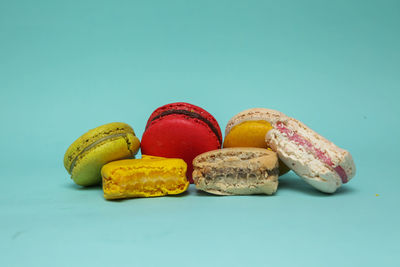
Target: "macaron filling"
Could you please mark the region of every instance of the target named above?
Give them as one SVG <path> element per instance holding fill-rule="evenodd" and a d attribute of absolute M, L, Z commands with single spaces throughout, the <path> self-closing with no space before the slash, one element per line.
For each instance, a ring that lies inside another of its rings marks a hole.
<path fill-rule="evenodd" d="M 222 144 L 222 138 L 219 134 L 219 132 L 215 126 L 214 127 L 213 123 L 206 118 L 197 113 L 191 111 L 185 110 L 175 109 L 171 109 L 166 111 L 165 111 L 158 115 L 152 118 L 150 122 L 147 125 L 146 129 L 150 126 L 152 122 L 162 117 L 168 116 L 171 115 L 183 115 L 200 120 L 207 124 L 207 125 L 217 138 L 219 142 L 219 144 Z"/>
<path fill-rule="evenodd" d="M 317 148 L 308 140 L 302 136 L 292 130 L 287 128 L 282 122 L 276 122 L 276 129 L 283 134 L 290 140 L 303 147 L 305 150 L 313 155 L 322 162 L 329 166 L 331 168 L 338 174 L 344 184 L 348 182 L 348 177 L 344 169 L 339 165 L 335 166 L 330 157 L 324 152 Z"/>
<path fill-rule="evenodd" d="M 69 169 L 69 173 L 72 174 L 72 172 L 75 166 L 78 159 L 81 155 L 99 144 L 111 139 L 118 137 L 122 137 L 120 136 L 126 137 L 127 135 L 127 133 L 117 133 L 119 134 L 115 134 L 103 137 L 92 143 L 88 146 L 84 148 L 81 152 L 79 152 L 72 162 L 70 167 Z"/>
<path fill-rule="evenodd" d="M 256 121 L 245 121 L 232 127 L 230 131 L 226 134 L 224 142 L 224 147 L 255 147 L 266 148 L 265 137 L 267 133 L 272 127 L 270 123 L 266 121 L 262 120 L 258 120 Z"/>
<path fill-rule="evenodd" d="M 224 166 L 225 167 L 217 168 L 213 167 L 210 171 L 205 173 L 204 177 L 206 181 L 213 180 L 222 180 L 220 179 L 229 180 L 233 180 L 235 184 L 241 180 L 251 179 L 261 180 L 270 176 L 279 176 L 279 168 L 275 167 L 271 169 L 261 169 L 255 172 L 251 172 L 249 168 L 228 167 Z"/>

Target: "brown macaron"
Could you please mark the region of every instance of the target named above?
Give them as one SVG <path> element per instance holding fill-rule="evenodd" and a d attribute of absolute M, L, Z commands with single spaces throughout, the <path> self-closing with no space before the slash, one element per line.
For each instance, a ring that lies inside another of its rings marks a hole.
<path fill-rule="evenodd" d="M 201 154 L 193 160 L 194 171 L 193 172 L 193 179 L 197 189 L 218 195 L 236 195 L 265 194 L 270 195 L 276 192 L 278 185 L 278 175 L 279 173 L 278 158 L 276 153 L 267 149 L 259 148 L 238 147 L 236 148 L 226 148 L 212 151 Z"/>

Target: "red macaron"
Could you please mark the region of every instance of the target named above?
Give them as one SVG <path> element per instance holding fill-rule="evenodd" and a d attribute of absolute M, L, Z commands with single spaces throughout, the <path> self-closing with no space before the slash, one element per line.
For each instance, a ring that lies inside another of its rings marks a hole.
<path fill-rule="evenodd" d="M 153 112 L 148 120 L 141 142 L 141 146 L 142 154 L 166 157 L 169 158 L 181 158 L 188 164 L 187 175 L 188 179 L 192 183 L 192 173 L 193 169 L 192 162 L 195 157 L 200 154 L 209 151 L 221 148 L 222 140 L 222 136 L 220 128 L 217 121 L 210 113 L 199 107 L 188 103 L 180 102 L 165 105 L 157 109 Z"/>

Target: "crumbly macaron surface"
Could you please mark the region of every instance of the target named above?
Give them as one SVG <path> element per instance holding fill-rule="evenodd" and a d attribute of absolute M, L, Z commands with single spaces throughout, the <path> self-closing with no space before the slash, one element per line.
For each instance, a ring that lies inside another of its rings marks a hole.
<path fill-rule="evenodd" d="M 331 157 L 324 151 L 315 146 L 311 141 L 296 132 L 285 126 L 281 121 L 276 124 L 276 129 L 286 136 L 289 140 L 294 142 L 298 145 L 302 147 L 306 151 L 311 154 L 316 158 L 334 170 L 338 174 L 342 181 L 342 183 L 348 183 L 348 177 L 344 169 L 339 165 L 335 166 L 335 165 L 332 161 Z"/>
<path fill-rule="evenodd" d="M 276 153 L 265 149 L 255 148 L 226 148 L 204 153 L 195 158 L 194 162 L 194 167 L 193 178 L 197 188 L 204 191 L 214 194 L 223 195 L 250 194 L 272 194 L 277 190 L 278 182 L 278 165 Z"/>
<path fill-rule="evenodd" d="M 189 183 L 186 176 L 187 165 L 183 160 L 149 156 L 143 156 L 143 159 L 135 159 L 115 161 L 104 165 L 101 172 L 103 179 L 103 190 L 105 199 L 114 199 L 138 197 L 152 197 L 168 195 L 174 195 L 179 194 L 187 190 Z"/>

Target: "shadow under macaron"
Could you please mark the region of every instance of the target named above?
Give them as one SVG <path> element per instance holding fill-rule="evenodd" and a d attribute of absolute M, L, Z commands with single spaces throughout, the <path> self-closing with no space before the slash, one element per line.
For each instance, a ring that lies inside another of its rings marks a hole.
<path fill-rule="evenodd" d="M 67 190 L 70 190 L 73 195 L 73 197 L 77 199 L 81 199 L 83 197 L 89 196 L 91 197 L 96 196 L 94 197 L 104 199 L 104 196 L 101 183 L 99 184 L 88 186 L 81 186 L 72 182 L 70 183 L 65 183 L 61 186 Z"/>
<path fill-rule="evenodd" d="M 197 197 L 236 197 L 250 197 L 254 198 L 259 197 L 274 197 L 275 194 L 270 195 L 262 194 L 242 194 L 244 195 L 239 194 L 229 195 L 223 195 L 215 194 L 200 190 L 196 188 L 195 187 L 195 192 L 191 192 L 191 194 L 193 194 Z"/>
<path fill-rule="evenodd" d="M 210 193 L 197 189 L 196 188 L 195 194 L 196 196 L 203 197 L 222 197 L 225 195 L 218 195 Z"/>
<path fill-rule="evenodd" d="M 175 198 L 188 197 L 191 193 L 193 196 L 193 192 L 190 193 L 189 190 L 186 191 L 179 194 L 172 195 L 174 194 L 158 196 L 150 197 L 134 197 L 130 198 L 110 199 L 106 199 L 104 198 L 104 194 L 102 188 L 102 184 L 98 184 L 89 186 L 80 186 L 74 183 L 67 183 L 69 184 L 64 184 L 63 187 L 76 191 L 92 191 L 90 192 L 98 191 L 102 198 L 107 201 L 112 202 L 121 202 L 129 200 L 136 199 L 141 198 L 139 199 L 152 198 L 158 198 L 162 197 Z"/>
<path fill-rule="evenodd" d="M 111 199 L 106 199 L 104 198 L 105 201 L 112 202 L 122 202 L 129 201 L 137 199 L 151 199 L 166 198 L 180 198 L 188 196 L 190 194 L 186 191 L 184 192 L 179 194 L 173 195 L 172 194 L 170 195 L 152 196 L 150 197 L 131 197 L 127 198 Z"/>
<path fill-rule="evenodd" d="M 267 195 L 270 197 L 277 196 L 281 193 L 287 191 L 293 191 L 312 196 L 319 197 L 331 197 L 335 195 L 343 195 L 352 194 L 357 191 L 355 188 L 347 185 L 341 186 L 336 192 L 332 194 L 326 193 L 321 192 L 309 185 L 305 182 L 293 172 L 288 173 L 279 177 L 279 184 L 278 189 L 276 193 L 272 195 Z M 171 198 L 181 198 L 190 196 L 203 197 L 232 197 L 232 195 L 222 195 L 218 195 L 210 193 L 197 189 L 194 184 L 189 187 L 187 191 L 176 195 L 167 195 L 163 196 L 151 197 L 152 198 L 166 197 Z M 78 185 L 74 183 L 69 183 L 62 186 L 66 188 L 77 191 L 89 191 L 91 192 L 98 191 L 102 198 L 103 198 L 103 192 L 101 184 L 83 187 Z M 112 202 L 121 202 L 134 199 L 136 198 L 123 198 L 121 199 L 104 199 L 104 200 Z M 268 196 L 261 194 L 251 195 L 253 197 L 263 197 Z M 234 196 L 242 196 L 240 195 L 233 195 Z"/>
<path fill-rule="evenodd" d="M 74 183 L 69 183 L 67 184 L 63 187 L 75 190 L 84 191 L 95 191 L 97 190 L 102 191 L 102 186 L 103 185 L 99 184 L 88 186 L 81 186 Z"/>
<path fill-rule="evenodd" d="M 335 192 L 331 194 L 330 193 L 326 193 L 319 191 L 308 184 L 299 177 L 293 172 L 290 172 L 280 177 L 279 178 L 279 183 L 278 190 L 275 194 L 279 194 L 279 192 L 290 191 L 296 191 L 300 193 L 312 196 L 319 197 L 331 197 L 337 195 L 342 195 L 351 194 L 356 191 L 352 186 L 343 185 Z"/>

